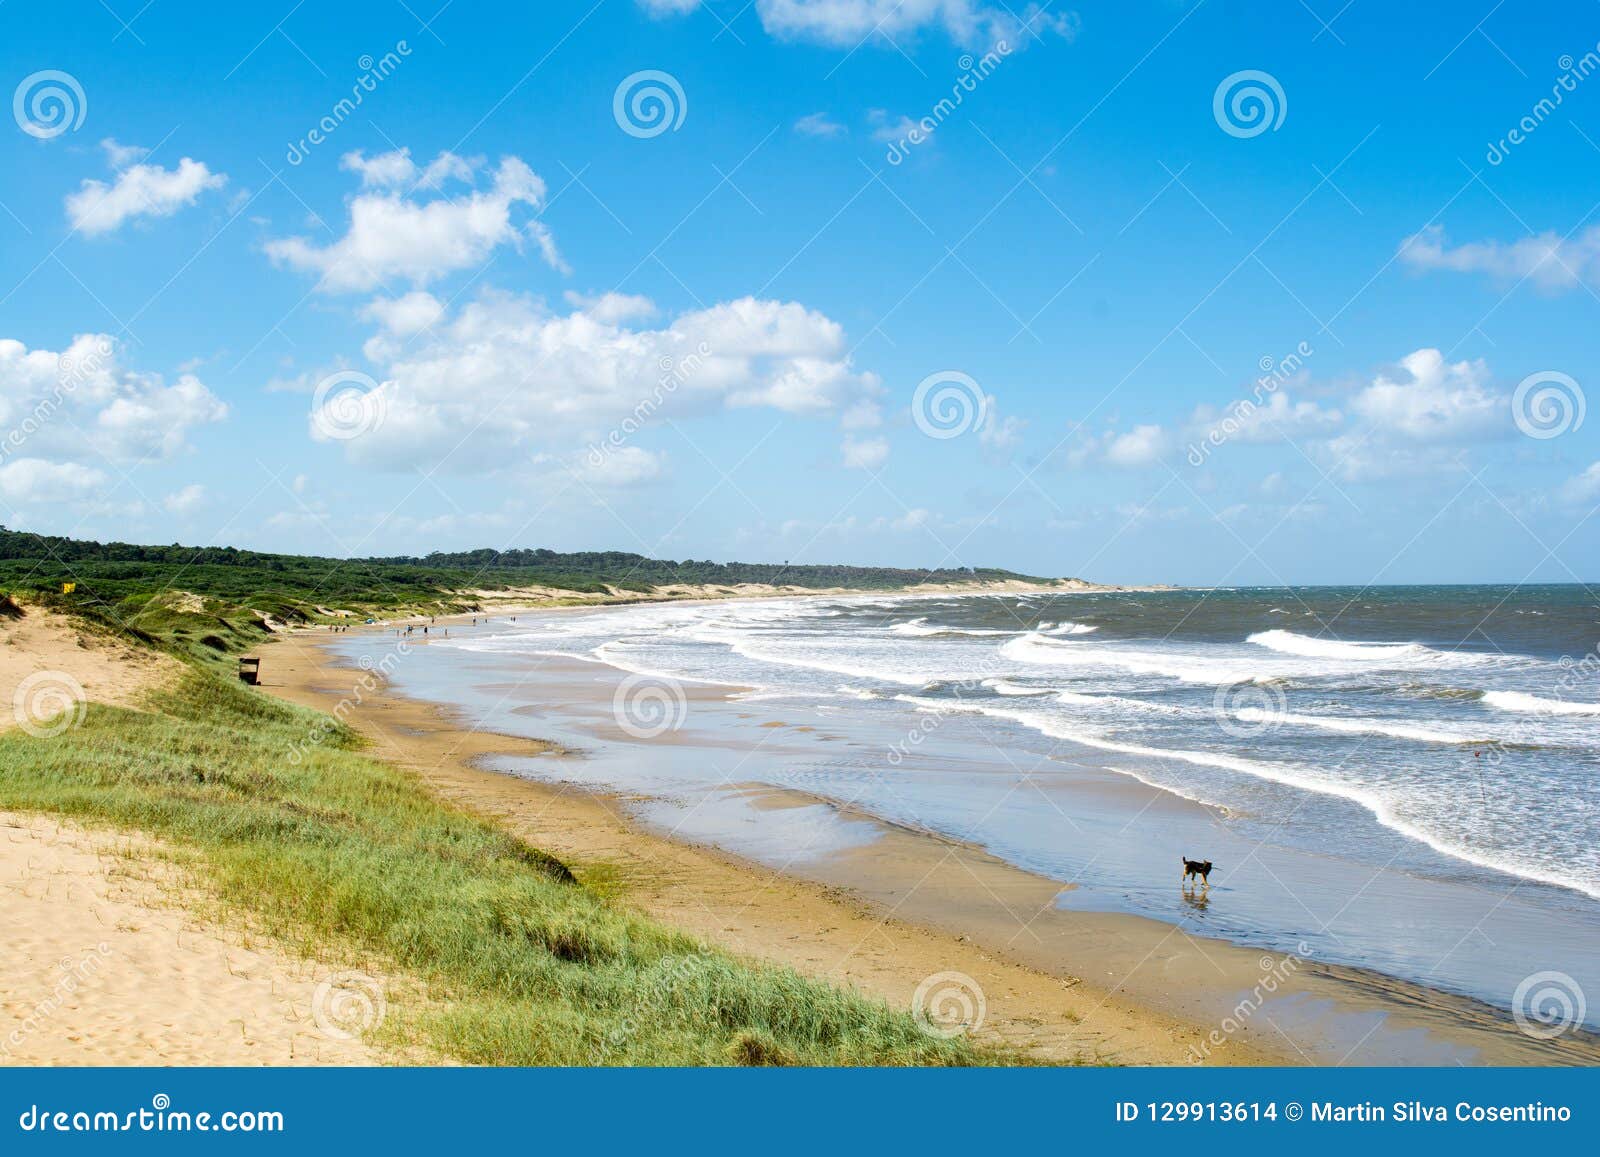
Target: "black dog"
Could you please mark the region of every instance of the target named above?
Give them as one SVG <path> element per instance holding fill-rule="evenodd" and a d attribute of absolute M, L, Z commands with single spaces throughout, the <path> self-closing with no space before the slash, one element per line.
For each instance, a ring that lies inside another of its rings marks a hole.
<path fill-rule="evenodd" d="M 1209 887 L 1208 876 L 1213 867 L 1212 861 L 1201 861 L 1191 860 L 1186 857 L 1181 857 L 1184 868 L 1182 879 L 1186 882 L 1192 877 L 1198 877 L 1204 887 Z"/>

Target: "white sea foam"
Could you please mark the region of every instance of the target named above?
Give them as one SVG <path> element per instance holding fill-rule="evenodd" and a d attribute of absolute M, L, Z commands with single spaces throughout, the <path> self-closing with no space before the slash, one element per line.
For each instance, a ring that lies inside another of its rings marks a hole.
<path fill-rule="evenodd" d="M 1600 703 L 1549 699 L 1517 691 L 1486 691 L 1481 698 L 1484 703 L 1502 710 L 1529 713 L 1538 713 L 1554 715 L 1600 715 Z"/>
<path fill-rule="evenodd" d="M 1480 656 L 1437 651 L 1417 643 L 1373 642 L 1358 642 L 1308 636 L 1285 630 L 1276 629 L 1249 635 L 1247 642 L 1281 653 L 1304 657 L 1360 661 L 1371 661 L 1409 664 L 1434 661 L 1479 661 Z"/>
<path fill-rule="evenodd" d="M 1378 735 L 1421 742 L 1456 745 L 1491 742 L 1485 738 L 1387 719 L 1333 716 L 1271 711 L 1255 707 L 1242 707 L 1232 713 L 1234 717 L 1244 722 L 1307 727 L 1353 735 Z"/>

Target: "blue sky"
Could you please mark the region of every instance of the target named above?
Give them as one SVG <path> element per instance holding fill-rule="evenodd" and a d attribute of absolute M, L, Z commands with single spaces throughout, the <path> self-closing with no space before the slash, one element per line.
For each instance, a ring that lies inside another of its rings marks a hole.
<path fill-rule="evenodd" d="M 1524 6 L 1134 2 L 1012 7 L 975 0 L 655 0 L 521 6 L 387 0 L 322 7 L 108 2 L 0 6 L 0 74 L 15 95 L 0 143 L 0 522 L 52 534 L 361 555 L 489 546 L 629 549 L 665 557 L 1003 567 L 1113 581 L 1220 583 L 1594 580 L 1599 560 L 1600 418 L 1578 421 L 1595 379 L 1600 265 L 1600 8 L 1588 3 Z"/>

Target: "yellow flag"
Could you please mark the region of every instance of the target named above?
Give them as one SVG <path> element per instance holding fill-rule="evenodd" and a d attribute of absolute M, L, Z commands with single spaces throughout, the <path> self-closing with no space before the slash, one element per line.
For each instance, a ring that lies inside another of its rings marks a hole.
<path fill-rule="evenodd" d="M 76 587 L 76 582 L 63 582 L 61 592 L 63 594 L 70 594 L 74 592 Z"/>

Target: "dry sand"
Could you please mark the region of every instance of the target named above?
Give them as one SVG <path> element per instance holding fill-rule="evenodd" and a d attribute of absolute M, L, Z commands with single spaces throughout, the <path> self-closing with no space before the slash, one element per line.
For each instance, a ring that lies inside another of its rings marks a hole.
<path fill-rule="evenodd" d="M 179 672 L 177 661 L 153 651 L 137 649 L 84 629 L 66 617 L 36 608 L 26 608 L 19 617 L 0 617 L 0 729 L 15 726 L 67 707 L 73 700 L 135 705 L 146 688 Z"/>
<path fill-rule="evenodd" d="M 379 1057 L 358 1039 L 332 1039 L 319 1029 L 312 1014 L 318 986 L 339 970 L 307 963 L 269 945 L 197 923 L 179 904 L 185 895 L 174 870 L 153 842 L 139 837 L 86 830 L 50 818 L 0 812 L 0 909 L 7 934 L 0 941 L 0 1065 L 353 1065 L 377 1063 Z"/>
<path fill-rule="evenodd" d="M 373 1064 L 380 1058 L 359 1040 L 332 1038 L 318 1028 L 311 1011 L 318 986 L 341 969 L 315 965 L 270 944 L 197 920 L 191 913 L 193 896 L 157 843 L 136 834 L 86 830 L 54 818 L 0 813 L 0 1065 L 154 1065 Z M 182 669 L 175 660 L 84 631 L 62 616 L 31 607 L 20 617 L 0 618 L 0 728 L 58 722 L 78 702 L 97 701 L 135 707 L 146 690 Z"/>

